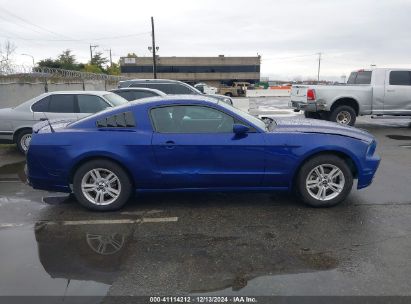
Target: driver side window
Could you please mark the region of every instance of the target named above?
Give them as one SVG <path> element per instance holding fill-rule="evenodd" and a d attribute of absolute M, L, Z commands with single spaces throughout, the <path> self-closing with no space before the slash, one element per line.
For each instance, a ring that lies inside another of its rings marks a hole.
<path fill-rule="evenodd" d="M 233 131 L 234 118 L 218 110 L 212 108 L 201 106 L 170 106 L 168 107 L 164 107 L 156 108 L 151 110 L 151 115 L 155 130 L 160 133 L 232 133 Z"/>

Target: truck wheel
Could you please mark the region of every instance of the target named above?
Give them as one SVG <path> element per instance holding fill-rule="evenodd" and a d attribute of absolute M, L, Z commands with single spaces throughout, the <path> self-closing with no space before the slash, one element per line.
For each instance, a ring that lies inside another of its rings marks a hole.
<path fill-rule="evenodd" d="M 234 95 L 232 93 L 228 92 L 223 95 L 231 97 Z"/>
<path fill-rule="evenodd" d="M 320 114 L 316 112 L 312 112 L 304 111 L 304 114 L 305 118 L 314 119 L 321 119 L 321 115 Z"/>
<path fill-rule="evenodd" d="M 20 131 L 17 136 L 16 139 L 16 143 L 18 148 L 21 153 L 26 154 L 29 147 L 32 135 L 32 130 L 30 129 L 25 129 L 21 131 Z"/>
<path fill-rule="evenodd" d="M 343 105 L 344 106 L 339 106 L 331 112 L 329 119 L 331 121 L 346 125 L 352 126 L 355 124 L 356 118 L 356 113 L 355 111 L 352 107 Z"/>

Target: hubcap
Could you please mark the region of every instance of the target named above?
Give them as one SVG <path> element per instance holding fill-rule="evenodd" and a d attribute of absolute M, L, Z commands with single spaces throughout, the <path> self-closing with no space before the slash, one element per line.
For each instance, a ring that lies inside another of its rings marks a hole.
<path fill-rule="evenodd" d="M 123 246 L 125 242 L 125 238 L 123 234 L 114 233 L 105 235 L 103 234 L 97 234 L 87 233 L 86 238 L 88 244 L 92 250 L 99 254 L 104 255 L 110 255 L 115 253 L 119 251 Z"/>
<path fill-rule="evenodd" d="M 325 201 L 331 200 L 339 195 L 343 189 L 345 184 L 345 180 L 343 172 L 337 166 L 329 164 L 324 164 L 318 166 L 311 170 L 307 177 L 306 182 L 306 188 L 309 194 L 314 198 L 318 200 Z"/>
<path fill-rule="evenodd" d="M 81 189 L 83 194 L 87 200 L 96 205 L 108 205 L 114 202 L 119 196 L 121 192 L 121 184 L 119 178 L 111 171 L 107 169 L 101 168 L 97 168 L 89 171 L 85 174 L 82 180 L 81 185 Z"/>
<path fill-rule="evenodd" d="M 337 116 L 336 121 L 341 124 L 349 124 L 351 121 L 351 114 L 347 111 L 340 111 Z"/>
<path fill-rule="evenodd" d="M 27 151 L 30 144 L 30 143 L 32 136 L 31 134 L 26 134 L 24 135 L 23 135 L 20 141 L 21 145 L 21 146 L 25 152 Z"/>

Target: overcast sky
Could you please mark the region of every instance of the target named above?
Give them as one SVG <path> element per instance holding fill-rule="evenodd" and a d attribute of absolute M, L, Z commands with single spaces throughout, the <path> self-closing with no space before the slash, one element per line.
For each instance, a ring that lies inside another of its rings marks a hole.
<path fill-rule="evenodd" d="M 348 75 L 352 69 L 368 67 L 372 64 L 379 66 L 411 67 L 411 0 L 303 0 L 261 1 L 195 0 L 187 1 L 153 0 L 149 1 L 123 0 L 112 1 L 94 0 L 39 0 L 33 1 L 11 0 L 0 0 L 0 43 L 8 39 L 17 46 L 15 63 L 31 64 L 31 57 L 19 55 L 25 52 L 34 56 L 36 61 L 48 57 L 55 57 L 65 49 L 71 49 L 80 61 L 89 61 L 89 44 L 99 44 L 98 50 L 108 55 L 107 49 L 112 48 L 115 60 L 129 52 L 134 52 L 139 56 L 149 56 L 147 47 L 151 42 L 151 31 L 150 16 L 155 16 L 156 38 L 160 56 L 216 56 L 220 54 L 227 56 L 262 56 L 262 76 L 286 79 L 316 77 L 319 51 L 323 54 L 321 73 L 322 78 L 338 78 L 342 75 Z"/>

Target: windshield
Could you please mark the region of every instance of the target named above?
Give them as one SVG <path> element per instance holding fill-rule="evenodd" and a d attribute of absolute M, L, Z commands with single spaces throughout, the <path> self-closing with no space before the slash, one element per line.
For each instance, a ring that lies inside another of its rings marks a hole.
<path fill-rule="evenodd" d="M 128 101 L 122 97 L 116 94 L 112 93 L 104 95 L 104 98 L 109 101 L 112 105 L 117 106 L 128 103 Z"/>
<path fill-rule="evenodd" d="M 260 128 L 266 131 L 268 130 L 268 124 L 256 117 L 251 115 L 250 114 L 232 106 L 227 104 L 223 102 L 219 102 L 218 104 L 223 107 L 231 111 L 248 121 Z"/>

